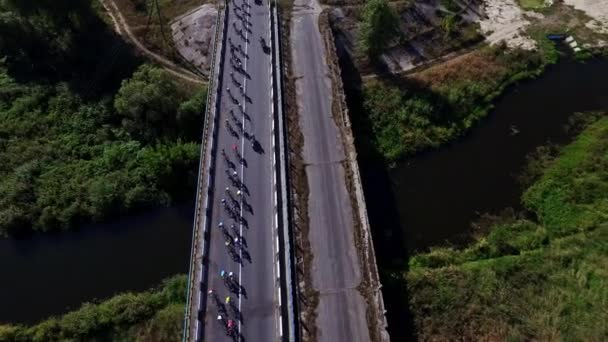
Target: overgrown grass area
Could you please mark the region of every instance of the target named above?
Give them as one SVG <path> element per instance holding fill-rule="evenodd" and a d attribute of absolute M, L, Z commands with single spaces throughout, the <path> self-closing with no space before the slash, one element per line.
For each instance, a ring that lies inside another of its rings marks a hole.
<path fill-rule="evenodd" d="M 86 303 L 79 310 L 68 313 L 60 317 L 54 317 L 33 326 L 11 325 L 0 325 L 0 341 L 5 342 L 97 341 L 142 341 L 171 342 L 180 340 L 182 334 L 187 282 L 186 276 L 176 276 L 163 282 L 161 286 L 157 289 L 139 293 L 124 293 L 99 303 Z"/>
<path fill-rule="evenodd" d="M 481 118 L 485 116 L 492 105 L 492 101 L 501 94 L 504 88 L 520 80 L 538 75 L 548 63 L 556 62 L 557 56 L 554 46 L 549 42 L 545 42 L 545 47 L 537 52 L 518 51 L 510 51 L 502 47 L 487 47 L 432 67 L 421 72 L 406 76 L 379 77 L 366 82 L 363 86 L 364 107 L 367 117 L 354 118 L 354 120 L 369 121 L 369 125 L 357 125 L 368 129 L 358 131 L 359 140 L 370 141 L 372 148 L 378 151 L 387 161 L 392 162 L 429 148 L 435 148 L 452 140 L 465 132 Z"/>
<path fill-rule="evenodd" d="M 390 277 L 391 281 L 406 283 L 418 338 L 422 340 L 537 340 L 602 341 L 608 336 L 608 260 L 608 117 L 603 117 L 586 129 L 570 144 L 562 149 L 538 180 L 526 190 L 522 197 L 523 204 L 536 215 L 538 223 L 519 217 L 512 217 L 495 224 L 472 245 L 464 249 L 438 248 L 411 258 L 408 272 L 393 272 Z"/>

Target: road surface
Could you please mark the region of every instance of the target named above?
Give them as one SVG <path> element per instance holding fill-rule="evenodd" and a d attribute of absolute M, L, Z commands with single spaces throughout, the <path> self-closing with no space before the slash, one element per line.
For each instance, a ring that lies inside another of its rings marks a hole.
<path fill-rule="evenodd" d="M 316 0 L 295 0 L 291 32 L 292 51 L 300 125 L 304 138 L 303 156 L 307 175 L 309 190 L 308 212 L 310 229 L 309 238 L 313 255 L 312 268 L 312 280 L 314 289 L 320 293 L 316 322 L 318 341 L 363 341 L 367 342 L 371 339 L 366 319 L 366 302 L 357 289 L 362 279 L 358 256 L 354 241 L 354 228 L 352 207 L 346 185 L 344 168 L 341 163 L 346 159 L 339 133 L 331 113 L 332 89 L 325 54 L 325 49 L 318 26 L 318 20 L 321 9 Z"/>
<path fill-rule="evenodd" d="M 271 144 L 271 55 L 262 49 L 261 36 L 269 45 L 269 8 L 267 0 L 260 1 L 257 5 L 253 0 L 229 2 L 226 34 L 223 41 L 226 47 L 224 55 L 217 57 L 224 60 L 223 72 L 219 75 L 221 92 L 217 124 L 216 148 L 214 153 L 215 167 L 211 174 L 213 193 L 209 200 L 210 214 L 209 239 L 206 244 L 208 259 L 205 264 L 207 274 L 203 278 L 203 284 L 197 284 L 193 290 L 203 295 L 210 289 L 216 293 L 221 302 L 229 295 L 243 318 L 240 322 L 231 311 L 228 305 L 224 305 L 228 313 L 221 321 L 217 319 L 221 312 L 212 297 L 208 296 L 202 307 L 198 307 L 198 296 L 194 296 L 191 308 L 190 341 L 230 341 L 225 328 L 228 318 L 238 322 L 236 327 L 246 342 L 276 341 L 278 337 L 278 322 L 275 255 L 276 253 L 273 232 L 274 209 L 273 170 Z M 231 246 L 241 260 L 240 263 L 234 261 L 225 245 L 226 239 L 219 227 L 221 221 L 232 238 L 240 235 L 246 242 L 246 247 Z M 232 272 L 244 292 L 238 295 L 230 291 L 219 275 L 221 270 Z M 232 196 L 238 204 L 234 207 L 246 219 L 247 225 L 230 218 L 221 199 L 230 205 Z M 246 185 L 249 195 L 244 191 L 239 197 L 237 187 L 229 178 L 228 173 Z M 244 73 L 238 72 L 229 60 L 236 55 L 243 64 Z M 246 25 L 236 16 L 247 18 L 243 10 L 250 13 L 250 32 L 245 29 Z M 256 138 L 250 139 L 245 137 L 238 125 Z M 247 163 L 239 163 L 234 147 Z M 242 52 L 231 52 L 231 43 L 236 48 L 240 45 Z M 251 205 L 253 213 L 247 211 L 242 199 Z M 236 165 L 233 169 L 226 165 L 226 158 Z M 228 125 L 237 133 L 238 137 L 229 134 Z M 257 141 L 259 148 L 255 152 L 251 141 Z M 243 86 L 248 101 L 239 89 L 239 84 Z M 195 323 L 197 312 L 200 318 L 199 323 Z M 229 227 L 234 223 L 237 233 Z M 244 37 L 240 36 L 237 30 L 242 30 Z"/>

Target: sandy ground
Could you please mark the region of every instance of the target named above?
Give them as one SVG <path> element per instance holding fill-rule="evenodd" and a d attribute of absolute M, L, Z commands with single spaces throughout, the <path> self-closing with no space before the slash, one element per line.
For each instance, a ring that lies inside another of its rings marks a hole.
<path fill-rule="evenodd" d="M 177 18 L 172 22 L 171 27 L 173 39 L 178 50 L 183 57 L 195 66 L 206 75 L 208 75 L 212 56 L 211 45 L 216 23 L 218 12 L 214 5 L 210 4 L 205 4 L 197 9 Z"/>
<path fill-rule="evenodd" d="M 564 0 L 564 3 L 584 12 L 587 15 L 593 19 L 585 24 L 587 27 L 599 33 L 608 34 L 608 0 Z"/>
<path fill-rule="evenodd" d="M 504 40 L 508 46 L 514 48 L 518 47 L 529 50 L 536 48 L 536 42 L 530 38 L 526 36 L 523 30 L 530 22 L 524 18 L 524 11 L 516 4 L 515 0 L 486 0 L 483 9 L 486 16 L 479 21 L 481 31 L 486 37 L 487 41 L 491 44 L 495 44 Z"/>

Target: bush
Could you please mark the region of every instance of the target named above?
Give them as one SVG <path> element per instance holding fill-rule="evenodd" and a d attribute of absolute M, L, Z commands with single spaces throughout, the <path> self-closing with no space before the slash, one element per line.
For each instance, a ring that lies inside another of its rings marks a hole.
<path fill-rule="evenodd" d="M 183 327 L 183 319 L 187 280 L 186 276 L 175 276 L 164 281 L 158 289 L 137 294 L 131 293 L 121 294 L 98 304 L 85 303 L 79 310 L 68 313 L 58 318 L 52 318 L 30 327 L 7 325 L 0 325 L 0 341 L 39 341 L 44 342 L 74 340 L 95 340 L 99 335 L 109 340 L 114 340 L 113 336 L 120 336 L 128 340 L 134 340 L 139 337 L 134 335 L 136 330 L 141 330 L 150 337 L 158 335 L 159 339 L 146 339 L 142 340 L 169 341 L 179 335 Z M 129 327 L 138 328 L 130 331 Z"/>
<path fill-rule="evenodd" d="M 608 173 L 608 118 L 604 118 L 592 124 L 572 143 L 562 149 L 555 159 L 545 164 L 545 171 L 523 195 L 524 203 L 539 216 L 540 224 L 516 217 L 509 217 L 493 224 L 489 233 L 465 249 L 441 248 L 414 256 L 410 261 L 410 271 L 403 276 L 410 299 L 409 305 L 414 317 L 417 337 L 422 340 L 581 340 L 589 341 L 602 340 L 608 333 L 607 327 L 608 313 L 605 309 L 605 300 L 608 296 L 608 273 L 605 266 L 608 261 L 608 218 Z"/>
<path fill-rule="evenodd" d="M 363 86 L 363 106 L 368 119 L 371 124 L 371 138 L 376 149 L 387 161 L 392 162 L 421 151 L 440 146 L 465 133 L 473 124 L 486 115 L 493 101 L 507 85 L 524 78 L 531 77 L 545 66 L 545 60 L 535 53 L 518 51 L 507 52 L 498 47 L 491 47 L 426 70 L 409 77 L 367 81 Z"/>
<path fill-rule="evenodd" d="M 4 94 L 0 103 L 0 119 L 3 123 L 0 129 L 0 234 L 15 233 L 30 229 L 41 231 L 72 228 L 92 220 L 98 221 L 134 209 L 168 204 L 190 195 L 194 191 L 199 154 L 199 145 L 193 141 L 198 138 L 199 121 L 194 113 L 197 107 L 204 111 L 204 92 L 197 93 L 192 99 L 188 99 L 172 85 L 163 85 L 165 90 L 161 95 L 154 89 L 158 82 L 172 82 L 159 70 L 146 65 L 131 80 L 126 82 L 116 103 L 124 113 L 119 115 L 113 108 L 111 99 L 105 98 L 99 101 L 87 102 L 74 95 L 66 85 L 48 86 L 22 85 L 17 83 L 0 68 L 1 81 L 12 86 L 12 92 Z M 171 113 L 163 113 L 158 121 L 145 119 L 156 116 L 148 111 L 148 107 L 164 101 L 175 105 Z M 181 124 L 190 127 L 188 131 L 178 129 L 177 109 L 179 103 L 184 120 Z M 121 125 L 124 115 L 131 124 Z M 135 88 L 145 95 L 137 94 Z"/>
<path fill-rule="evenodd" d="M 364 54 L 373 59 L 382 53 L 387 46 L 399 33 L 399 18 L 393 9 L 391 8 L 386 0 L 370 0 L 365 5 L 362 11 L 362 17 L 360 29 L 359 50 Z"/>

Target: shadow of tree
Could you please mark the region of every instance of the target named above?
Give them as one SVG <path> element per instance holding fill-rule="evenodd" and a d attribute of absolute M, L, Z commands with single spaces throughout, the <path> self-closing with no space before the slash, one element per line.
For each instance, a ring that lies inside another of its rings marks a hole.
<path fill-rule="evenodd" d="M 13 18 L 9 20 L 0 20 L 0 29 L 5 32 L 0 53 L 5 56 L 10 75 L 21 83 L 30 83 L 49 84 L 66 83 L 73 92 L 83 97 L 96 99 L 115 92 L 120 86 L 122 80 L 130 76 L 142 61 L 128 44 L 105 23 L 93 8 L 90 1 L 74 1 L 60 0 L 56 2 L 43 1 L 39 2 L 16 3 L 9 7 L 0 9 L 1 13 Z"/>

